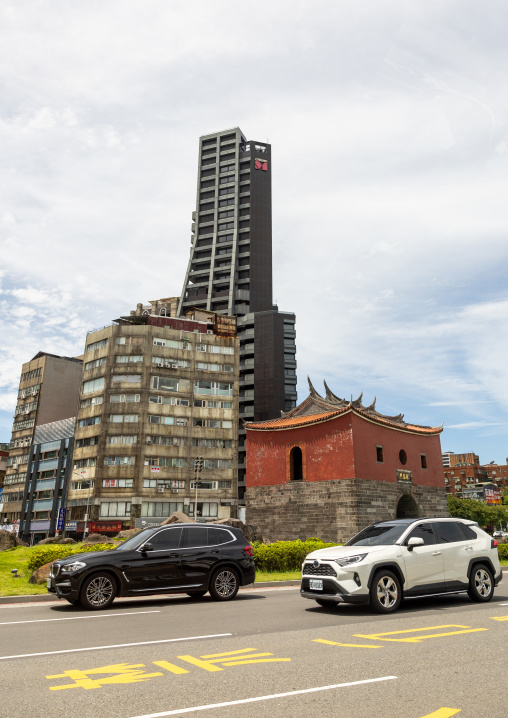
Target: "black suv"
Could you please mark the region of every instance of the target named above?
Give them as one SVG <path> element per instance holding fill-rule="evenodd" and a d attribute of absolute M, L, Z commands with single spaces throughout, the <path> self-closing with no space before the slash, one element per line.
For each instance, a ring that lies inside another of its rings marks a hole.
<path fill-rule="evenodd" d="M 146 529 L 117 547 L 111 550 L 74 555 L 54 562 L 47 583 L 48 591 L 72 604 L 81 604 L 85 609 L 98 610 L 108 608 L 116 596 L 135 596 L 165 593 L 185 593 L 190 596 L 201 597 L 209 591 L 212 598 L 219 601 L 234 599 L 240 586 L 255 582 L 255 569 L 252 547 L 240 530 L 225 525 L 175 524 Z"/>

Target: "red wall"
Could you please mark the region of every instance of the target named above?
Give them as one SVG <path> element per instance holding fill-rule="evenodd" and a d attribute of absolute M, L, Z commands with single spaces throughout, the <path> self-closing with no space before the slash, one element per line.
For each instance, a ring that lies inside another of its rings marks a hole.
<path fill-rule="evenodd" d="M 406 433 L 370 422 L 352 413 L 348 413 L 333 420 L 295 429 L 264 431 L 247 430 L 246 486 L 259 486 L 284 484 L 290 481 L 289 454 L 292 446 L 300 446 L 303 456 L 303 473 L 305 481 L 322 481 L 357 478 L 396 482 L 396 468 L 413 471 L 413 484 L 444 487 L 444 479 L 439 435 L 419 435 Z M 376 444 L 383 447 L 384 464 L 378 463 L 376 457 Z M 405 449 L 408 459 L 404 467 L 399 462 L 399 449 Z M 426 454 L 428 470 L 421 469 L 420 454 Z"/>

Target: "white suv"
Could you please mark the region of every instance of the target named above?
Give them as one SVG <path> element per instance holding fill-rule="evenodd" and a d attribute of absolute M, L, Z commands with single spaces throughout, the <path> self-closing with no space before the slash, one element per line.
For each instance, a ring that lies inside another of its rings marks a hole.
<path fill-rule="evenodd" d="M 356 604 L 370 604 L 376 612 L 386 613 L 395 611 L 403 598 L 419 597 L 447 593 L 467 592 L 473 601 L 488 602 L 502 577 L 496 542 L 474 522 L 456 518 L 426 518 L 422 519 L 400 519 L 376 523 L 364 529 L 344 545 L 317 550 L 307 556 L 302 567 L 301 597 L 315 600 L 320 606 L 331 607 L 341 602 Z"/>

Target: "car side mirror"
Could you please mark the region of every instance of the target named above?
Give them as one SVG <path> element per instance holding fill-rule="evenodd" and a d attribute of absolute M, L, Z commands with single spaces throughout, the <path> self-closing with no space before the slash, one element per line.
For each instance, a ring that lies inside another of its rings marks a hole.
<path fill-rule="evenodd" d="M 424 542 L 423 538 L 419 537 L 412 537 L 408 540 L 407 545 L 408 551 L 412 551 L 415 546 L 420 546 L 424 545 Z"/>
<path fill-rule="evenodd" d="M 153 546 L 151 543 L 147 542 L 146 541 L 140 548 L 140 552 L 145 553 L 153 550 Z"/>

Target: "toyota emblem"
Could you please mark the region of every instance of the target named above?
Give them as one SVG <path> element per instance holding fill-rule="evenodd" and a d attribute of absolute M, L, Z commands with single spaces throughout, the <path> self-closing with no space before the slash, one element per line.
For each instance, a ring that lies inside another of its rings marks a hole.
<path fill-rule="evenodd" d="M 319 567 L 320 564 L 318 560 L 314 560 L 313 565 L 314 569 L 315 568 Z"/>

